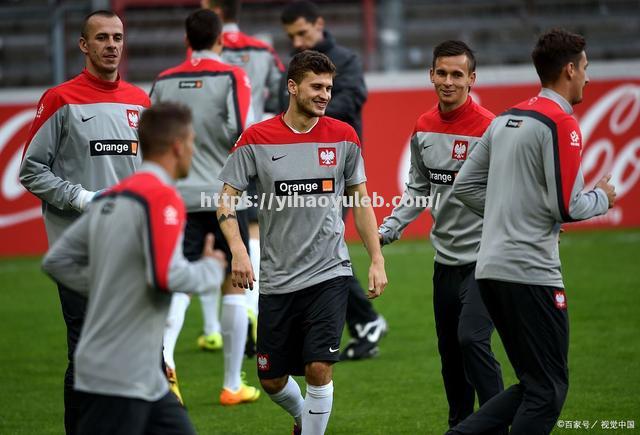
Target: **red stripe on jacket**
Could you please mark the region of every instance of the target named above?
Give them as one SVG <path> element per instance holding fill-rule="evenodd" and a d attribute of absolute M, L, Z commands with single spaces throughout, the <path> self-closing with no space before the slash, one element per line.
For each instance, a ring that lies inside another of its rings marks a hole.
<path fill-rule="evenodd" d="M 109 190 L 106 194 L 127 192 L 133 194 L 143 201 L 146 206 L 150 254 L 152 259 L 154 282 L 157 288 L 163 291 L 169 291 L 169 278 L 170 262 L 175 251 L 184 228 L 186 220 L 186 213 L 183 201 L 175 188 L 165 184 L 155 175 L 147 172 L 139 172 L 127 178 Z"/>

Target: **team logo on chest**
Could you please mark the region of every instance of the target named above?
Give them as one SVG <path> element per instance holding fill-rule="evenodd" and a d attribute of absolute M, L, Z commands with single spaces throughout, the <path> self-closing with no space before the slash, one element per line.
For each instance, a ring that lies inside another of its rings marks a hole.
<path fill-rule="evenodd" d="M 335 147 L 322 147 L 318 149 L 318 154 L 319 162 L 320 166 L 336 166 L 336 157 L 337 155 Z"/>
<path fill-rule="evenodd" d="M 452 151 L 452 158 L 461 161 L 466 160 L 468 151 L 468 141 L 464 140 L 455 140 L 453 144 Z"/>
<path fill-rule="evenodd" d="M 138 129 L 139 117 L 139 111 L 137 110 L 127 109 L 126 113 L 127 115 L 127 120 L 130 127 Z"/>

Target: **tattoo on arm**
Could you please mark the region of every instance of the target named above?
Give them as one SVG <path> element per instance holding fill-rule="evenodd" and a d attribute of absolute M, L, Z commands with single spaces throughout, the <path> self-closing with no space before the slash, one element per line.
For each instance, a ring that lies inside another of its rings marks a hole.
<path fill-rule="evenodd" d="M 223 223 L 225 221 L 230 219 L 234 219 L 237 220 L 237 218 L 235 214 L 231 213 L 227 214 L 221 214 L 219 218 L 218 219 L 219 224 Z"/>

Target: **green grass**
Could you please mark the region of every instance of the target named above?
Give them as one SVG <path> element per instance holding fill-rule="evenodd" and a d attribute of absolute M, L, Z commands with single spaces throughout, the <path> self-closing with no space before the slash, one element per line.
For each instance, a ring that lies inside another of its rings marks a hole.
<path fill-rule="evenodd" d="M 380 357 L 374 360 L 338 364 L 335 369 L 335 398 L 328 434 L 442 434 L 446 429 L 447 407 L 441 381 L 432 310 L 432 247 L 425 240 L 398 243 L 384 249 L 390 284 L 384 296 L 375 302 L 376 308 L 387 317 L 391 330 L 382 345 Z M 571 323 L 570 392 L 560 419 L 566 420 L 633 420 L 640 426 L 640 313 L 640 230 L 590 233 L 571 233 L 563 235 L 561 247 Z M 0 368 L 3 390 L 0 396 L 0 434 L 62 434 L 62 383 L 66 357 L 64 325 L 54 284 L 39 271 L 39 259 L 16 259 L 0 261 L 0 317 L 2 325 L 0 336 Z M 198 351 L 194 345 L 201 323 L 199 303 L 194 298 L 176 353 L 181 386 L 192 419 L 200 434 L 288 434 L 291 427 L 291 419 L 265 396 L 255 404 L 223 409 L 216 402 L 222 379 L 222 358 L 220 353 L 209 354 Z M 358 245 L 351 245 L 352 257 L 360 276 L 366 275 L 367 253 Z M 506 386 L 514 382 L 513 375 L 498 338 L 494 335 L 494 347 L 503 366 Z M 246 360 L 245 367 L 250 383 L 257 385 L 254 360 Z M 558 433 L 573 433 L 579 430 L 557 429 Z"/>

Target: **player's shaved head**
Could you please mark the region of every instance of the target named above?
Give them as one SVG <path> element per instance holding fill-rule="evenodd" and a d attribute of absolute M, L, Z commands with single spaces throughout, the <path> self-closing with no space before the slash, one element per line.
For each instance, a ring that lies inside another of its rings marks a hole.
<path fill-rule="evenodd" d="M 81 36 L 86 39 L 88 38 L 89 30 L 89 23 L 93 17 L 98 17 L 111 18 L 115 17 L 119 18 L 117 14 L 112 11 L 106 10 L 97 10 L 89 14 L 84 18 L 81 30 Z"/>
<path fill-rule="evenodd" d="M 156 104 L 143 112 L 140 119 L 138 131 L 141 149 L 144 157 L 152 157 L 161 155 L 167 152 L 176 140 L 181 140 L 188 136 L 190 127 L 192 123 L 192 116 L 191 111 L 187 106 L 177 103 L 166 102 Z"/>

